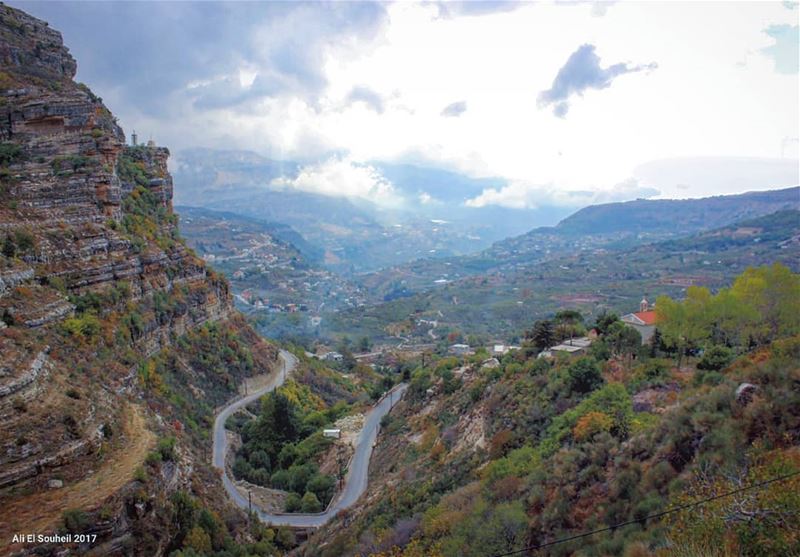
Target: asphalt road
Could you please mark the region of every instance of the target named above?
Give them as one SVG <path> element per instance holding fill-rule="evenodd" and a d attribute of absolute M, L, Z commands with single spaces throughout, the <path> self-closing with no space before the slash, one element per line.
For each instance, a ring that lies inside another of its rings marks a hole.
<path fill-rule="evenodd" d="M 369 462 L 376 439 L 380 420 L 403 395 L 409 385 L 401 384 L 395 387 L 382 399 L 368 413 L 346 476 L 344 489 L 339 493 L 325 512 L 314 514 L 269 514 L 254 506 L 253 509 L 263 522 L 294 527 L 319 527 L 323 525 L 340 511 L 353 505 L 366 489 Z M 236 505 L 243 509 L 248 510 L 248 499 L 239 493 L 224 467 L 226 448 L 225 423 L 228 417 L 244 406 L 281 385 L 287 376 L 297 365 L 297 357 L 282 349 L 279 354 L 283 362 L 283 370 L 266 385 L 246 397 L 236 400 L 221 410 L 215 420 L 213 434 L 213 466 L 221 470 L 223 484 L 228 494 Z"/>

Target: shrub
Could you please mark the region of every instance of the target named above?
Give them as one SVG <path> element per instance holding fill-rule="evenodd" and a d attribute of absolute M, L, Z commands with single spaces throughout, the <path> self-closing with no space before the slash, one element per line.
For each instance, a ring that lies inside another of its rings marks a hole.
<path fill-rule="evenodd" d="M 291 481 L 292 477 L 288 470 L 279 470 L 271 475 L 271 483 L 274 488 L 279 489 L 285 490 L 289 490 L 291 486 Z"/>
<path fill-rule="evenodd" d="M 583 393 L 587 393 L 592 391 L 601 386 L 604 382 L 599 368 L 594 358 L 588 357 L 581 357 L 572 364 L 568 369 L 568 374 L 570 386 L 574 392 Z"/>
<path fill-rule="evenodd" d="M 698 369 L 710 371 L 719 371 L 728 366 L 733 359 L 734 355 L 732 350 L 724 346 L 715 345 L 706 350 L 697 365 Z"/>
<path fill-rule="evenodd" d="M 669 370 L 669 363 L 667 360 L 659 359 L 649 359 L 642 367 L 642 371 L 645 378 L 649 380 L 666 378 Z"/>
<path fill-rule="evenodd" d="M 596 434 L 602 432 L 609 432 L 613 426 L 613 419 L 605 413 L 597 411 L 591 411 L 579 418 L 574 427 L 572 432 L 575 439 L 582 442 L 590 439 Z"/>
<path fill-rule="evenodd" d="M 164 461 L 174 461 L 176 457 L 176 453 L 175 448 L 176 440 L 174 436 L 170 436 L 159 440 L 157 447 L 158 452 L 160 453 L 161 457 Z"/>
<path fill-rule="evenodd" d="M 551 369 L 551 365 L 549 361 L 545 358 L 536 358 L 530 366 L 529 373 L 532 375 L 540 375 L 548 373 Z"/>
<path fill-rule="evenodd" d="M 209 553 L 212 551 L 211 539 L 208 533 L 199 526 L 194 526 L 187 534 L 184 540 L 183 546 L 188 549 L 192 549 L 201 555 Z"/>
<path fill-rule="evenodd" d="M 20 145 L 12 142 L 4 142 L 0 144 L 0 166 L 7 166 L 16 162 L 23 158 L 22 150 Z"/>
<path fill-rule="evenodd" d="M 89 339 L 93 338 L 100 332 L 101 326 L 99 319 L 94 315 L 90 313 L 77 317 L 67 318 L 62 325 L 64 332 L 70 336 L 77 337 L 81 337 Z"/>
<path fill-rule="evenodd" d="M 302 505 L 300 496 L 292 491 L 285 500 L 284 507 L 285 512 L 294 513 L 300 510 Z"/>
<path fill-rule="evenodd" d="M 303 496 L 301 500 L 301 511 L 308 513 L 314 513 L 322 511 L 322 505 L 315 494 L 309 491 L 307 491 Z"/>
<path fill-rule="evenodd" d="M 63 512 L 62 519 L 65 530 L 70 533 L 80 533 L 85 531 L 90 525 L 89 515 L 84 511 L 77 509 L 70 509 Z"/>

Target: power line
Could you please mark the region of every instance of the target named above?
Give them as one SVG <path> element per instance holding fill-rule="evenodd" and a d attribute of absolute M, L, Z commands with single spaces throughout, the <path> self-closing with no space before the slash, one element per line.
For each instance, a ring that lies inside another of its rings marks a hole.
<path fill-rule="evenodd" d="M 546 547 L 568 542 L 587 537 L 599 533 L 610 531 L 632 524 L 645 522 L 654 518 L 659 518 L 673 513 L 702 505 L 714 500 L 722 498 L 753 489 L 763 487 L 772 483 L 783 481 L 794 476 L 800 475 L 799 471 L 768 479 L 763 481 L 687 504 L 677 506 L 670 509 L 646 516 L 642 518 L 619 523 L 606 527 L 582 533 L 540 544 L 530 546 L 520 549 L 494 555 L 493 557 L 505 557 L 522 553 L 528 551 L 541 549 Z"/>

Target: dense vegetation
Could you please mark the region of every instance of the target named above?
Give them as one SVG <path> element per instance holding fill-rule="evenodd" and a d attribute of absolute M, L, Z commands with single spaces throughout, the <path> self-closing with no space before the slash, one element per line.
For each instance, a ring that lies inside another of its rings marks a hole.
<path fill-rule="evenodd" d="M 652 343 L 632 350 L 614 348 L 622 326 L 612 315 L 593 325 L 602 335 L 588 356 L 540 359 L 533 339 L 503 358 L 500 367 L 480 366 L 480 354 L 469 361 L 442 361 L 414 371 L 404 413 L 386 420 L 382 467 L 374 477 L 404 478 L 384 484 L 376 503 L 354 518 L 352 525 L 324 547 L 310 546 L 308 554 L 336 555 L 343 554 L 486 556 L 555 540 L 577 533 L 622 523 L 628 524 L 598 535 L 549 547 L 548 555 L 788 555 L 800 552 L 800 538 L 796 526 L 800 511 L 800 476 L 652 521 L 645 517 L 680 505 L 800 469 L 800 324 L 796 305 L 800 299 L 800 277 L 779 265 L 746 270 L 732 286 L 715 294 L 693 288 L 682 302 L 659 298 L 659 331 Z M 463 445 L 460 439 L 479 424 L 487 440 L 481 449 Z"/>
<path fill-rule="evenodd" d="M 390 375 L 382 375 L 363 365 L 352 364 L 347 375 L 334 371 L 318 360 L 306 357 L 302 350 L 296 348 L 295 353 L 301 363 L 293 374 L 282 386 L 249 406 L 250 416 L 243 413 L 232 415 L 226 426 L 241 435 L 242 445 L 236 454 L 233 466 L 234 476 L 254 484 L 288 492 L 284 507 L 287 512 L 318 512 L 326 508 L 334 495 L 336 482 L 345 476 L 347 461 L 341 454 L 337 453 L 334 473 L 322 474 L 319 470 L 320 463 L 333 445 L 332 439 L 323 437 L 322 430 L 344 416 L 359 410 L 393 384 Z"/>
<path fill-rule="evenodd" d="M 320 512 L 328 504 L 334 493 L 335 478 L 329 475 L 320 474 L 316 460 L 333 442 L 322 436 L 321 428 L 333 422 L 347 412 L 349 406 L 344 402 L 328 407 L 321 398 L 313 394 L 309 387 L 290 380 L 276 391 L 262 397 L 257 418 L 243 423 L 234 421 L 233 427 L 241 433 L 243 444 L 236 457 L 233 468 L 234 475 L 259 485 L 289 491 L 291 495 L 286 504 L 286 511 Z"/>

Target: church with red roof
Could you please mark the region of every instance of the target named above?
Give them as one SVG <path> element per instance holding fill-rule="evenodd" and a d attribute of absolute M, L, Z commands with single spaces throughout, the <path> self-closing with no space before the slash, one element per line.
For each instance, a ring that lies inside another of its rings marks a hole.
<path fill-rule="evenodd" d="M 640 303 L 640 311 L 624 315 L 620 318 L 622 322 L 634 328 L 640 332 L 642 339 L 642 344 L 646 344 L 653 335 L 656 327 L 657 317 L 656 311 L 644 297 Z"/>

